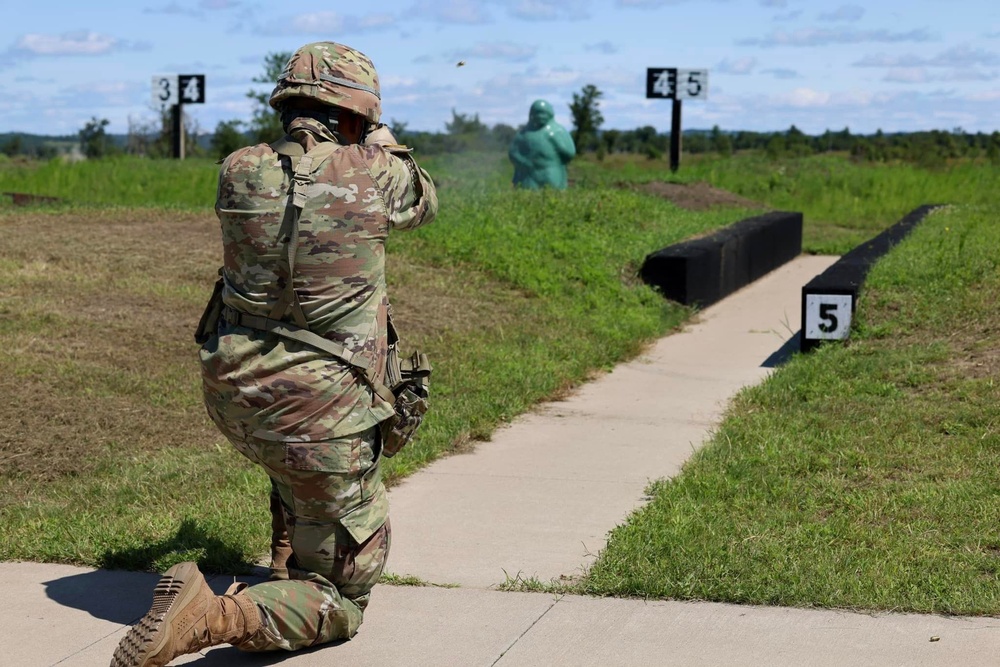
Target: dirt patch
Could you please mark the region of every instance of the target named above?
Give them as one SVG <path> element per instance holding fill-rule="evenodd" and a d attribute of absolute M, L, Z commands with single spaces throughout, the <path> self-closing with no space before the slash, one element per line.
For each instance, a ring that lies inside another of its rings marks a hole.
<path fill-rule="evenodd" d="M 6 401 L 0 416 L 0 477 L 30 484 L 88 474 L 118 457 L 139 458 L 167 447 L 206 448 L 222 440 L 202 408 L 197 350 L 191 335 L 216 275 L 221 253 L 218 224 L 212 213 L 140 210 L 49 212 L 26 211 L 0 215 L 0 232 L 6 241 L 0 246 L 0 386 Z M 518 317 L 530 304 L 532 298 L 460 267 L 430 268 L 391 254 L 388 263 L 390 292 L 406 344 L 424 347 L 447 344 L 448 333 L 517 324 Z"/>
<path fill-rule="evenodd" d="M 1000 377 L 1000 328 L 992 323 L 983 323 L 978 327 L 968 327 L 958 332 L 952 336 L 952 346 L 954 353 L 952 364 L 955 368 L 957 373 L 963 377 L 971 379 L 986 379 Z"/>
<path fill-rule="evenodd" d="M 639 187 L 640 191 L 667 199 L 679 207 L 690 210 L 707 210 L 719 207 L 767 208 L 761 204 L 722 189 L 716 188 L 704 182 L 700 182 L 685 184 L 661 182 L 650 182 Z"/>
<path fill-rule="evenodd" d="M 7 240 L 0 253 L 0 386 L 5 390 L 5 409 L 0 412 L 0 477 L 39 482 L 86 474 L 115 456 L 136 457 L 169 446 L 207 447 L 219 439 L 200 404 L 196 350 L 190 334 L 200 310 L 195 296 L 210 289 L 219 250 L 217 225 L 212 214 L 122 210 L 118 211 L 49 213 L 25 212 L 0 217 L 0 231 Z"/>
<path fill-rule="evenodd" d="M 891 338 L 883 338 L 876 344 L 892 349 L 924 347 L 943 341 L 950 351 L 946 359 L 931 365 L 943 381 L 954 379 L 990 379 L 1000 376 L 1000 329 L 989 307 L 990 295 L 996 292 L 993 284 L 978 284 L 970 287 L 959 310 L 967 315 L 966 319 L 954 320 L 947 332 L 917 323 L 903 331 L 894 332 Z M 890 323 L 912 308 L 908 303 L 893 299 L 876 288 L 866 288 L 867 311 L 870 326 L 876 328 Z M 914 388 L 915 393 L 934 390 L 932 386 Z"/>

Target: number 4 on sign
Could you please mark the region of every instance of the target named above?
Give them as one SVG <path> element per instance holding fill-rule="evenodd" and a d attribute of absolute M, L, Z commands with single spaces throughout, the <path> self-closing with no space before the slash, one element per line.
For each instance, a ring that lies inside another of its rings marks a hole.
<path fill-rule="evenodd" d="M 182 94 L 183 99 L 186 101 L 195 101 L 201 99 L 201 92 L 198 78 L 193 77 L 186 81 Z"/>
<path fill-rule="evenodd" d="M 667 70 L 663 70 L 656 74 L 652 88 L 656 94 L 666 97 L 673 97 L 674 93 L 675 77 L 671 71 Z"/>
<path fill-rule="evenodd" d="M 178 78 L 178 83 L 180 90 L 181 102 L 186 104 L 195 103 L 205 103 L 205 75 L 180 75 Z"/>

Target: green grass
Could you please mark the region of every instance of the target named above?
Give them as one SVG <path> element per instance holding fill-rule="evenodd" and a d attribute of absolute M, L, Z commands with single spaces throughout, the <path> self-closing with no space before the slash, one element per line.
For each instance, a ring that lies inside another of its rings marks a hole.
<path fill-rule="evenodd" d="M 0 503 L 0 560 L 23 559 L 157 570 L 191 557 L 210 570 L 238 570 L 256 562 L 268 544 L 267 479 L 229 448 L 211 428 L 205 434 L 190 423 L 205 424 L 190 328 L 175 326 L 182 316 L 194 324 L 189 281 L 198 282 L 191 257 L 201 257 L 205 299 L 217 259 L 206 241 L 216 233 L 210 226 L 186 222 L 183 233 L 165 233 L 153 248 L 129 221 L 150 219 L 150 210 L 119 211 L 110 219 L 101 209 L 35 214 L 40 222 L 22 223 L 19 211 L 0 216 L 9 238 L 31 239 L 31 230 L 65 220 L 67 249 L 22 242 L 10 246 L 0 265 L 5 280 L 41 309 L 63 308 L 64 315 L 44 317 L 32 308 L 7 311 L 11 326 L 0 329 L 1 348 L 18 352 L 0 357 L 11 390 L 28 377 L 44 380 L 51 411 L 67 411 L 72 399 L 120 423 L 77 435 L 89 438 L 95 465 L 36 483 L 30 475 L 0 475 L 5 493 Z M 425 348 L 433 359 L 432 410 L 416 441 L 386 464 L 386 477 L 394 481 L 446 453 L 488 436 L 498 425 L 627 357 L 687 318 L 690 310 L 667 302 L 636 280 L 635 271 L 645 253 L 742 217 L 743 211 L 685 212 L 658 198 L 610 187 L 567 193 L 512 192 L 499 159 L 470 159 L 440 166 L 442 213 L 434 225 L 389 240 L 391 294 L 434 297 L 420 314 L 404 301 L 396 304 L 403 320 L 417 323 L 402 332 L 407 343 Z M 138 300 L 162 311 L 168 327 L 113 331 L 119 324 L 137 327 L 154 312 L 142 310 L 122 320 L 81 320 L 82 304 Z M 144 438 L 141 450 L 131 442 L 127 422 L 132 413 L 160 423 L 157 430 L 137 421 L 135 439 Z M 73 290 L 73 306 L 65 305 L 58 286 L 63 279 Z M 170 436 L 171 422 L 185 426 L 189 443 Z M 159 213 L 164 229 L 169 229 L 172 214 Z M 71 414 L 65 418 L 89 426 L 93 422 Z M 74 340 L 80 352 L 65 349 Z M 124 261 L 128 271 L 111 268 Z"/>
<path fill-rule="evenodd" d="M 685 160 L 676 174 L 672 174 L 664 160 L 645 160 L 632 157 L 619 162 L 613 157 L 606 160 L 613 169 L 592 160 L 582 160 L 575 164 L 574 171 L 580 184 L 604 184 L 616 182 L 638 184 L 654 181 L 692 182 L 702 181 L 762 203 L 774 209 L 802 211 L 805 216 L 803 248 L 807 252 L 818 254 L 842 254 L 875 235 L 917 206 L 930 203 L 955 204 L 984 204 L 995 202 L 1000 183 L 1000 166 L 963 160 L 934 170 L 905 163 L 854 163 L 839 155 L 822 155 L 774 161 L 761 154 L 741 154 L 728 159 L 705 156 Z"/>
<path fill-rule="evenodd" d="M 998 288 L 996 207 L 938 212 L 872 272 L 852 342 L 795 359 L 760 387 L 742 393 L 713 443 L 700 452 L 677 479 L 654 484 L 655 500 L 614 533 L 608 548 L 584 583 L 510 579 L 505 588 L 803 605 L 998 614 L 996 578 L 1000 546 L 997 511 L 996 360 L 997 334 L 990 308 Z M 40 435 L 14 427 L 0 443 L 0 560 L 23 559 L 162 571 L 178 560 L 195 559 L 210 571 L 238 571 L 258 561 L 268 542 L 267 479 L 223 442 L 204 416 L 190 327 L 215 275 L 217 232 L 211 220 L 215 164 L 142 162 L 75 165 L 65 174 L 0 166 L 0 190 L 21 190 L 92 203 L 91 207 L 0 211 L 0 227 L 9 243 L 0 248 L 0 281 L 10 302 L 0 305 L 0 377 L 24 410 L 47 410 L 35 423 L 62 449 L 87 442 L 89 459 L 46 478 L 9 470 Z M 741 218 L 748 210 L 689 212 L 615 182 L 640 181 L 655 170 L 642 159 L 620 164 L 574 163 L 575 189 L 565 193 L 513 191 L 505 156 L 471 154 L 424 161 L 440 186 L 442 214 L 434 225 L 389 239 L 389 275 L 406 342 L 428 350 L 435 365 L 431 412 L 415 443 L 386 464 L 387 479 L 397 480 L 447 452 L 462 450 L 513 417 L 640 350 L 692 314 L 637 283 L 635 272 L 646 253 Z M 681 168 L 684 180 L 707 180 L 773 206 L 806 211 L 809 248 L 828 251 L 872 236 L 924 201 L 983 201 L 997 171 L 968 165 L 932 172 L 901 166 L 864 167 L 831 157 L 768 165 L 742 155 L 729 162 L 701 161 Z M 120 308 L 106 318 L 91 314 L 99 304 Z M 120 209 L 136 203 L 170 209 Z"/>
<path fill-rule="evenodd" d="M 652 501 L 617 529 L 581 589 L 594 594 L 725 601 L 743 603 L 996 615 L 1000 610 L 1000 391 L 997 381 L 999 334 L 993 300 L 1000 289 L 1000 209 L 995 206 L 968 206 L 934 213 L 871 271 L 858 312 L 860 320 L 849 344 L 824 346 L 811 355 L 797 356 L 762 384 L 741 393 L 711 441 L 691 459 L 678 477 L 651 485 Z"/>
<path fill-rule="evenodd" d="M 170 160 L 159 160 L 131 157 L 121 157 L 66 164 L 58 159 L 41 162 L 14 161 L 0 164 L 0 192 L 17 192 L 61 198 L 65 206 L 151 206 L 188 209 L 202 209 L 214 203 L 218 167 L 214 161 L 206 159 Z"/>
<path fill-rule="evenodd" d="M 989 203 L 1000 186 L 1000 166 L 963 160 L 934 170 L 905 163 L 855 163 L 840 155 L 821 155 L 775 161 L 761 154 L 740 154 L 726 160 L 713 156 L 685 156 L 678 173 L 670 172 L 666 160 L 654 160 L 632 155 L 614 155 L 601 162 L 588 155 L 571 163 L 570 174 L 577 193 L 657 181 L 686 182 L 704 181 L 775 209 L 802 211 L 805 215 L 804 251 L 821 254 L 843 254 L 899 219 L 906 212 L 924 203 Z M 70 206 L 152 206 L 202 210 L 214 200 L 217 165 L 207 158 L 178 161 L 122 157 L 114 159 L 65 164 L 58 160 L 35 162 L 11 161 L 0 164 L 0 192 L 11 191 L 60 197 Z M 420 161 L 430 170 L 444 193 L 510 190 L 511 169 L 505 155 L 492 153 L 434 156 Z"/>
<path fill-rule="evenodd" d="M 581 382 L 592 372 L 637 354 L 645 342 L 678 324 L 690 313 L 636 283 L 635 276 L 644 254 L 703 231 L 729 223 L 746 213 L 734 209 L 700 213 L 681 211 L 657 198 L 611 188 L 569 192 L 514 192 L 505 184 L 463 189 L 460 197 L 443 190 L 441 219 L 428 227 L 390 240 L 390 251 L 422 264 L 459 267 L 458 271 L 482 272 L 521 296 L 506 303 L 507 312 L 485 313 L 476 331 L 450 334 L 426 342 L 433 359 L 440 360 L 434 381 L 437 403 L 416 446 L 386 465 L 390 479 L 438 457 L 457 437 L 485 438 L 498 426 L 542 399 Z"/>

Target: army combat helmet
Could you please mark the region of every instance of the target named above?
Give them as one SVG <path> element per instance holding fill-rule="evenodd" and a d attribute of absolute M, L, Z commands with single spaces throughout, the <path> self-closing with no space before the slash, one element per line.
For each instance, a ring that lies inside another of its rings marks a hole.
<path fill-rule="evenodd" d="M 305 45 L 295 52 L 286 65 L 269 100 L 270 106 L 280 112 L 284 110 L 286 102 L 293 98 L 311 98 L 325 105 L 342 109 L 358 114 L 372 124 L 377 124 L 381 113 L 379 80 L 374 64 L 366 55 L 350 47 L 335 42 L 318 42 Z"/>

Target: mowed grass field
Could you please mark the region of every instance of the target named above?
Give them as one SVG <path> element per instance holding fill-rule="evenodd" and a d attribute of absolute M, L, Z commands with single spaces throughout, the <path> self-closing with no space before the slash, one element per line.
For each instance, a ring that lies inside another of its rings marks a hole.
<path fill-rule="evenodd" d="M 1000 204 L 946 208 L 933 213 L 871 271 L 858 310 L 859 323 L 848 345 L 826 345 L 810 355 L 799 355 L 760 385 L 740 393 L 711 441 L 690 460 L 678 477 L 652 484 L 649 504 L 612 532 L 609 543 L 581 589 L 594 594 L 712 600 L 743 603 L 996 615 L 1000 609 L 1000 330 L 995 304 L 1000 287 Z"/>
<path fill-rule="evenodd" d="M 441 187 L 442 215 L 432 226 L 389 240 L 390 289 L 407 341 L 428 349 L 435 363 L 431 415 L 416 444 L 388 463 L 389 479 L 397 479 L 441 455 L 473 446 L 499 424 L 637 352 L 692 314 L 638 284 L 634 274 L 646 253 L 768 207 L 806 211 L 806 250 L 837 253 L 879 232 L 917 205 L 928 201 L 966 204 L 937 213 L 871 274 L 852 342 L 795 359 L 761 386 L 739 395 L 717 437 L 674 479 L 653 484 L 651 504 L 618 529 L 589 577 L 573 590 L 591 594 L 997 614 L 994 562 L 997 555 L 995 449 L 997 327 L 988 306 L 997 289 L 996 207 L 982 192 L 998 190 L 1000 169 L 967 163 L 933 172 L 902 165 L 859 166 L 835 157 L 772 164 L 751 156 L 692 162 L 677 175 L 645 159 L 574 162 L 569 193 L 511 192 L 505 157 L 468 155 L 425 161 Z M 214 276 L 219 254 L 216 224 L 208 207 L 214 195 L 214 164 L 177 165 L 183 196 L 164 183 L 154 207 L 107 193 L 85 198 L 98 165 L 75 165 L 76 179 L 64 192 L 42 189 L 30 171 L 0 171 L 0 189 L 65 197 L 88 206 L 0 211 L 0 228 L 9 242 L 0 247 L 0 372 L 10 401 L 0 424 L 0 559 L 30 559 L 161 570 L 179 560 L 196 558 L 208 569 L 233 571 L 257 560 L 267 546 L 266 479 L 223 443 L 202 412 L 192 329 Z M 644 185 L 657 179 L 721 185 L 761 205 L 688 212 L 649 192 Z M 103 175 L 103 180 L 129 182 L 127 172 Z M 126 172 L 146 168 L 122 162 Z"/>
<path fill-rule="evenodd" d="M 215 276 L 221 253 L 210 185 L 201 208 L 74 206 L 41 210 L 7 209 L 0 217 L 5 243 L 0 250 L 0 377 L 9 403 L 0 415 L 0 559 L 29 559 L 160 570 L 178 560 L 195 558 L 210 570 L 235 570 L 257 561 L 267 546 L 267 479 L 226 444 L 204 414 L 192 331 Z M 390 238 L 388 268 L 391 292 L 405 342 L 426 349 L 435 364 L 430 415 L 417 441 L 385 466 L 390 482 L 443 454 L 466 449 L 542 399 L 557 396 L 604 368 L 636 354 L 644 343 L 686 320 L 690 311 L 665 301 L 634 278 L 645 253 L 746 216 L 746 210 L 684 211 L 659 198 L 611 187 L 571 192 L 514 192 L 501 155 L 492 161 L 458 161 L 437 165 L 442 211 L 434 225 Z M 211 182 L 215 165 L 189 164 Z M 106 180 L 127 178 L 114 170 L 129 163 L 115 162 Z"/>

